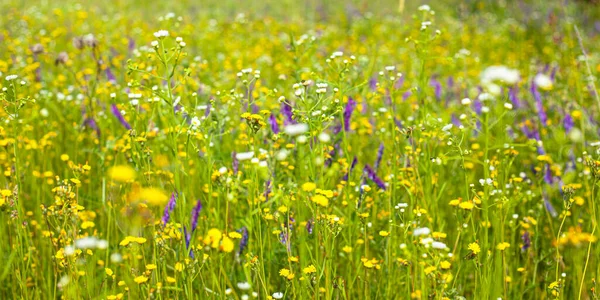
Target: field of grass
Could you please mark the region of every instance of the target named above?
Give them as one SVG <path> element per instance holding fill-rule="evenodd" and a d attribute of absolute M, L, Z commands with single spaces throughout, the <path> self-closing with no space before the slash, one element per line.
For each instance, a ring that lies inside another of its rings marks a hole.
<path fill-rule="evenodd" d="M 391 0 L 369 1 L 213 1 L 44 1 L 5 0 L 0 7 L 0 299 L 598 299 L 600 211 L 600 7 L 592 1 L 417 1 Z"/>

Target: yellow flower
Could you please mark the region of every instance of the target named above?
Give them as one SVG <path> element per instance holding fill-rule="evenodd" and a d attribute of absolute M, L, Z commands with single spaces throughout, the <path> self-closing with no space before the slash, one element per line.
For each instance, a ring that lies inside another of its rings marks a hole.
<path fill-rule="evenodd" d="M 147 264 L 146 267 L 147 270 L 153 270 L 157 268 L 158 267 L 154 264 Z"/>
<path fill-rule="evenodd" d="M 379 234 L 380 236 L 385 237 L 389 236 L 390 233 L 387 231 L 380 231 Z"/>
<path fill-rule="evenodd" d="M 165 204 L 169 199 L 169 196 L 162 191 L 161 189 L 155 188 L 149 187 L 151 188 L 142 188 L 138 193 L 136 198 L 140 201 L 145 201 L 149 204 L 156 206 L 161 206 Z"/>
<path fill-rule="evenodd" d="M 203 242 L 204 240 L 205 245 L 210 245 L 211 247 L 216 249 L 218 247 L 222 237 L 222 233 L 219 229 L 213 228 L 208 231 L 207 235 L 204 239 Z"/>
<path fill-rule="evenodd" d="M 314 190 L 315 190 L 316 186 L 317 185 L 311 182 L 307 182 L 302 185 L 302 190 L 306 192 L 310 192 Z"/>
<path fill-rule="evenodd" d="M 468 245 L 468 249 L 471 250 L 472 253 L 476 255 L 481 252 L 480 245 L 479 247 L 478 243 L 471 243 Z"/>
<path fill-rule="evenodd" d="M 446 270 L 451 268 L 451 263 L 447 261 L 443 261 L 441 262 L 440 263 L 440 268 Z"/>
<path fill-rule="evenodd" d="M 12 191 L 11 191 L 7 189 L 2 189 L 0 192 L 3 197 L 10 197 L 12 195 Z"/>
<path fill-rule="evenodd" d="M 233 239 L 241 239 L 242 237 L 243 236 L 239 233 L 235 231 L 231 231 L 233 232 L 228 233 L 228 236 Z"/>
<path fill-rule="evenodd" d="M 296 276 L 289 270 L 285 268 L 284 268 L 280 270 L 279 275 L 286 278 L 286 279 L 291 280 Z"/>
<path fill-rule="evenodd" d="M 501 251 L 505 251 L 504 250 L 510 247 L 510 244 L 506 242 L 502 242 L 497 245 L 497 249 Z"/>
<path fill-rule="evenodd" d="M 136 173 L 134 169 L 129 166 L 125 165 L 121 165 L 119 166 L 115 166 L 109 169 L 108 172 L 109 177 L 114 180 L 120 182 L 127 182 L 131 181 L 136 178 Z M 68 160 L 68 155 L 67 158 Z"/>
<path fill-rule="evenodd" d="M 168 283 L 175 283 L 176 281 L 176 279 L 172 277 L 168 276 L 167 275 L 166 280 Z"/>
<path fill-rule="evenodd" d="M 134 281 L 139 284 L 140 284 L 144 283 L 148 281 L 148 277 L 141 275 L 143 276 L 139 276 L 135 278 L 134 277 Z"/>
<path fill-rule="evenodd" d="M 461 202 L 459 205 L 460 208 L 466 210 L 472 210 L 474 208 L 474 204 L 472 202 L 468 201 L 464 202 Z"/>
<path fill-rule="evenodd" d="M 435 266 L 431 266 L 426 268 L 425 267 L 424 271 L 426 275 L 428 275 L 435 271 L 436 269 L 436 267 Z"/>
<path fill-rule="evenodd" d="M 181 272 L 183 271 L 184 267 L 184 265 L 182 263 L 178 262 L 175 265 L 175 270 Z"/>
<path fill-rule="evenodd" d="M 107 276 L 111 276 L 115 273 L 109 268 L 105 268 L 105 272 Z"/>
<path fill-rule="evenodd" d="M 315 273 L 317 271 L 315 266 L 313 265 L 311 265 L 303 269 L 303 273 L 308 274 Z"/>
<path fill-rule="evenodd" d="M 347 253 L 351 253 L 353 249 L 353 248 L 349 246 L 345 246 L 342 248 L 342 252 L 343 251 Z"/>
<path fill-rule="evenodd" d="M 328 206 L 329 201 L 325 196 L 321 195 L 314 195 L 316 196 L 312 197 L 312 201 L 321 206 L 326 207 Z"/>
<path fill-rule="evenodd" d="M 140 237 L 127 236 L 127 237 L 120 242 L 121 247 L 122 246 L 126 246 L 133 242 L 138 244 L 142 244 L 146 242 L 147 240 L 146 238 Z"/>
<path fill-rule="evenodd" d="M 232 240 L 228 237 L 227 236 L 223 236 L 221 243 L 220 250 L 224 252 L 228 253 L 232 252 L 234 248 L 234 244 Z"/>

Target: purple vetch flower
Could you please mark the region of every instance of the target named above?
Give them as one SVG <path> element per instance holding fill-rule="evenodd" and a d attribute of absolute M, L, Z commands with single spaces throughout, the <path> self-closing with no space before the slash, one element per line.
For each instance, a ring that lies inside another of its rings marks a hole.
<path fill-rule="evenodd" d="M 549 200 L 547 195 L 544 191 L 543 197 L 544 205 L 547 210 L 551 215 L 553 217 L 557 217 L 558 215 L 558 214 L 553 206 Z"/>
<path fill-rule="evenodd" d="M 348 102 L 345 107 L 343 115 L 344 119 L 344 131 L 349 131 L 350 129 L 350 120 L 353 112 L 356 106 L 356 102 L 353 98 L 349 97 Z"/>
<path fill-rule="evenodd" d="M 285 126 L 298 123 L 293 119 L 293 114 L 292 107 L 288 104 L 282 101 L 281 112 L 284 117 L 284 124 Z"/>
<path fill-rule="evenodd" d="M 394 116 L 394 121 L 395 125 L 399 128 L 397 129 L 402 129 L 405 127 L 403 126 L 401 121 L 395 117 Z"/>
<path fill-rule="evenodd" d="M 240 240 L 238 253 L 237 254 L 238 256 L 241 255 L 247 246 L 248 244 L 249 236 L 247 228 L 245 226 L 236 231 L 242 235 L 242 236 Z"/>
<path fill-rule="evenodd" d="M 114 75 L 109 67 L 108 66 L 105 70 L 106 75 L 109 82 L 113 83 L 113 84 L 117 82 L 115 75 Z"/>
<path fill-rule="evenodd" d="M 530 235 L 528 231 L 525 231 L 521 238 L 523 242 L 523 244 L 521 248 L 522 251 L 525 251 L 530 248 L 531 244 L 531 242 Z"/>
<path fill-rule="evenodd" d="M 438 101 L 441 100 L 442 88 L 441 84 L 437 79 L 433 78 L 431 78 L 430 81 L 430 87 L 431 85 L 434 89 L 434 92 L 435 96 Z"/>
<path fill-rule="evenodd" d="M 538 113 L 538 116 L 543 127 L 544 126 L 545 127 L 547 123 L 547 116 L 542 103 L 541 95 L 538 90 L 534 82 L 532 82 L 530 90 L 533 95 L 536 105 L 536 109 Z"/>
<path fill-rule="evenodd" d="M 377 82 L 378 84 L 376 77 L 374 76 L 369 79 L 369 87 L 371 91 L 375 91 L 377 88 Z"/>
<path fill-rule="evenodd" d="M 311 219 L 307 221 L 306 225 L 306 229 L 308 234 L 312 234 L 313 232 L 313 219 Z"/>
<path fill-rule="evenodd" d="M 187 229 L 185 225 L 183 229 L 184 233 L 184 237 L 186 246 L 186 248 L 189 252 L 189 254 L 190 258 L 194 258 L 193 250 L 191 249 L 190 248 L 191 237 L 191 233 L 187 231 Z"/>
<path fill-rule="evenodd" d="M 239 162 L 236 156 L 238 154 L 234 151 L 232 154 L 232 167 L 234 175 L 237 175 L 239 168 Z"/>
<path fill-rule="evenodd" d="M 252 112 L 253 114 L 257 114 L 260 110 L 260 108 L 254 103 L 252 103 L 251 108 L 252 108 Z"/>
<path fill-rule="evenodd" d="M 378 170 L 379 167 L 382 159 L 383 157 L 384 149 L 384 145 L 385 144 L 381 143 L 378 149 L 376 161 L 375 160 L 374 169 L 377 170 Z"/>
<path fill-rule="evenodd" d="M 565 115 L 563 119 L 563 128 L 565 129 L 566 133 L 570 133 L 574 126 L 574 122 L 570 114 L 568 113 L 563 114 Z"/>
<path fill-rule="evenodd" d="M 283 229 L 279 235 L 279 241 L 284 245 L 285 245 L 289 253 L 290 249 L 290 245 L 286 242 L 288 241 L 288 236 L 287 229 Z"/>
<path fill-rule="evenodd" d="M 367 163 L 364 168 L 364 170 L 368 178 L 372 181 L 380 188 L 384 190 L 386 190 L 386 187 L 384 182 L 380 179 L 372 168 Z"/>
<path fill-rule="evenodd" d="M 272 182 L 270 179 L 265 182 L 265 189 L 264 193 L 265 201 L 266 203 L 269 199 L 269 195 L 271 192 L 272 186 Z"/>
<path fill-rule="evenodd" d="M 473 101 L 473 109 L 476 113 L 477 115 L 481 115 L 482 113 L 483 104 L 482 103 L 479 99 L 477 99 Z"/>
<path fill-rule="evenodd" d="M 451 118 L 451 122 L 454 126 L 458 127 L 462 125 L 462 124 L 458 118 L 457 118 L 455 114 L 452 114 Z"/>
<path fill-rule="evenodd" d="M 274 114 L 271 114 L 268 121 L 274 134 L 278 134 L 280 131 L 279 126 L 277 122 L 276 118 Z"/>
<path fill-rule="evenodd" d="M 404 101 L 412 95 L 412 93 L 409 89 L 408 91 L 404 92 L 402 96 L 402 100 Z"/>
<path fill-rule="evenodd" d="M 550 75 L 550 79 L 553 81 L 555 80 L 557 72 L 558 72 L 558 66 L 556 65 L 554 66 L 553 67 Z"/>
<path fill-rule="evenodd" d="M 178 192 L 173 192 L 170 197 L 169 201 L 165 207 L 164 212 L 162 218 L 163 225 L 166 225 L 168 222 L 170 218 L 170 214 L 174 209 L 176 205 L 177 193 Z"/>
<path fill-rule="evenodd" d="M 133 52 L 135 49 L 135 40 L 133 38 L 129 37 L 128 38 L 128 50 L 129 52 Z"/>
<path fill-rule="evenodd" d="M 86 118 L 84 122 L 84 126 L 88 127 L 94 130 L 99 137 L 101 134 L 100 130 L 94 118 L 88 117 L 90 118 Z"/>
<path fill-rule="evenodd" d="M 544 174 L 544 180 L 548 185 L 552 185 L 554 181 L 552 174 L 552 172 L 549 164 L 546 164 Z"/>
<path fill-rule="evenodd" d="M 394 89 L 400 89 L 404 83 L 405 79 L 404 80 L 404 76 L 400 76 L 395 82 L 394 85 Z"/>
<path fill-rule="evenodd" d="M 191 231 L 194 232 L 197 227 L 197 226 L 199 215 L 203 207 L 202 204 L 201 200 L 198 200 L 192 211 L 191 222 Z"/>
<path fill-rule="evenodd" d="M 131 127 L 124 117 L 121 113 L 116 104 L 112 103 L 114 104 L 111 104 L 111 110 L 114 116 L 118 119 L 122 126 L 129 130 L 131 130 Z"/>
<path fill-rule="evenodd" d="M 447 79 L 447 83 L 448 89 L 452 89 L 454 86 L 454 78 L 451 76 L 450 75 Z"/>
<path fill-rule="evenodd" d="M 358 157 L 354 156 L 353 160 L 349 169 L 347 173 L 343 176 L 342 180 L 347 181 L 348 181 L 349 176 L 352 171 L 356 165 L 357 163 L 357 158 Z"/>
<path fill-rule="evenodd" d="M 521 105 L 520 101 L 518 97 L 518 88 L 515 86 L 509 88 L 509 98 L 515 109 L 517 109 L 521 107 Z"/>

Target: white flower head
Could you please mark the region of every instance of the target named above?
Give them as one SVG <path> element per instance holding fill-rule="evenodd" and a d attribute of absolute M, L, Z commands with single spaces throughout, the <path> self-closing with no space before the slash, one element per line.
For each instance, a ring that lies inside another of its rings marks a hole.
<path fill-rule="evenodd" d="M 307 132 L 309 129 L 308 125 L 303 123 L 298 123 L 300 124 L 294 124 L 288 125 L 284 127 L 284 131 L 287 135 L 294 136 L 302 134 Z"/>
<path fill-rule="evenodd" d="M 552 89 L 553 86 L 552 79 L 548 76 L 544 74 L 540 73 L 534 77 L 534 84 L 538 87 L 543 90 L 548 90 Z"/>
<path fill-rule="evenodd" d="M 169 36 L 169 32 L 166 30 L 160 30 L 156 32 L 155 31 L 154 35 L 156 38 L 161 39 Z"/>
<path fill-rule="evenodd" d="M 413 236 L 429 235 L 431 232 L 431 230 L 427 227 L 421 227 L 423 228 L 418 228 L 414 229 L 413 234 Z"/>
<path fill-rule="evenodd" d="M 252 152 L 245 152 L 237 153 L 236 155 L 236 159 L 240 161 L 252 159 L 254 156 L 254 152 L 250 151 Z"/>

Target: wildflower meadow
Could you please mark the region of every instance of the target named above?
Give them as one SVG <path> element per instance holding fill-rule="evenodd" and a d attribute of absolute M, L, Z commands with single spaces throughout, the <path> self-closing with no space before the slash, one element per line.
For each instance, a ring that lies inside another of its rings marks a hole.
<path fill-rule="evenodd" d="M 600 3 L 588 0 L 484 0 L 214 1 L 83 1 L 3 0 L 0 9 L 0 299 L 599 299 L 600 237 Z"/>

